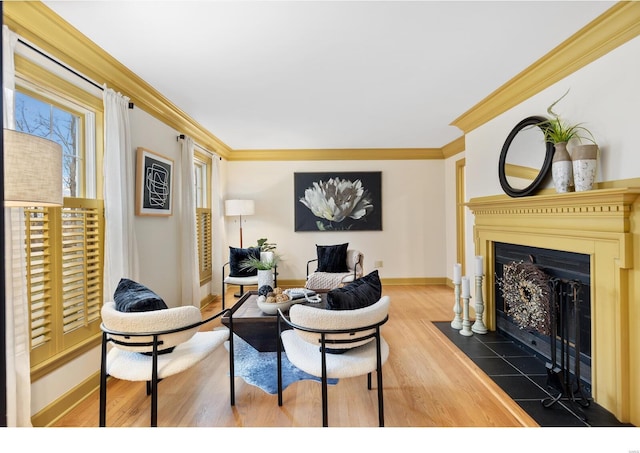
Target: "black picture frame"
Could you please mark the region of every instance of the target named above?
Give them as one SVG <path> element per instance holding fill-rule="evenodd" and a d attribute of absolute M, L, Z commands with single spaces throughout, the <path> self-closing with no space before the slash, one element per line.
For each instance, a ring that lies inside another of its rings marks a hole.
<path fill-rule="evenodd" d="M 294 231 L 382 231 L 382 171 L 372 172 L 294 172 Z"/>
<path fill-rule="evenodd" d="M 167 158 L 145 148 L 139 147 L 137 151 L 136 203 L 136 214 L 140 216 L 171 216 L 173 204 L 172 200 L 173 178 L 173 160 Z"/>

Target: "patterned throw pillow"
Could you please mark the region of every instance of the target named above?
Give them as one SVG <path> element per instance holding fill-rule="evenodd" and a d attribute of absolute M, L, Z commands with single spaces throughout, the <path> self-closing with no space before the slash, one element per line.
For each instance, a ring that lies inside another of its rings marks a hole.
<path fill-rule="evenodd" d="M 145 286 L 132 280 L 123 278 L 120 281 L 114 293 L 114 300 L 117 311 L 124 312 L 140 312 L 164 309 L 168 308 L 166 304 L 161 297 Z"/>
<path fill-rule="evenodd" d="M 344 272 L 348 272 L 349 270 L 347 266 L 347 253 L 348 243 L 343 243 L 345 244 L 326 246 L 320 245 L 316 245 L 317 250 L 318 266 L 317 271 L 320 272 L 337 273 Z"/>

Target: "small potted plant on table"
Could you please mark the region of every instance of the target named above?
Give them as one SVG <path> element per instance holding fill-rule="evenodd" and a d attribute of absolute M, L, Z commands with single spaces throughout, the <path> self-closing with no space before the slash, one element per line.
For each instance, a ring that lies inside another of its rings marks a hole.
<path fill-rule="evenodd" d="M 251 256 L 240 263 L 242 269 L 257 270 L 258 278 L 258 288 L 265 286 L 274 287 L 276 269 L 280 258 L 276 253 L 276 243 L 269 243 L 266 238 L 262 238 L 257 241 L 257 246 L 260 250 L 260 258 Z"/>

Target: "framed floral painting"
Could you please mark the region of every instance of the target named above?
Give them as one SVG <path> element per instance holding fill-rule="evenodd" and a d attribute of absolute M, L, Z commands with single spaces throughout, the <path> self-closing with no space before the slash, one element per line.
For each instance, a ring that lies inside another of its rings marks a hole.
<path fill-rule="evenodd" d="M 314 172 L 312 173 L 294 173 L 294 191 L 295 231 L 382 231 L 381 172 Z"/>

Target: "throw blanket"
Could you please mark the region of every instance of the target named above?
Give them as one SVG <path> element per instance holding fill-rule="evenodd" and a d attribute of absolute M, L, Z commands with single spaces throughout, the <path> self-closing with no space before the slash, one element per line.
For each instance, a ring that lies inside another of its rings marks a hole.
<path fill-rule="evenodd" d="M 351 272 L 339 273 L 335 273 L 315 272 L 309 276 L 309 278 L 306 283 L 306 288 L 311 289 L 317 290 L 324 289 L 333 289 L 338 287 L 342 284 L 342 280 L 346 277 L 353 274 Z"/>

